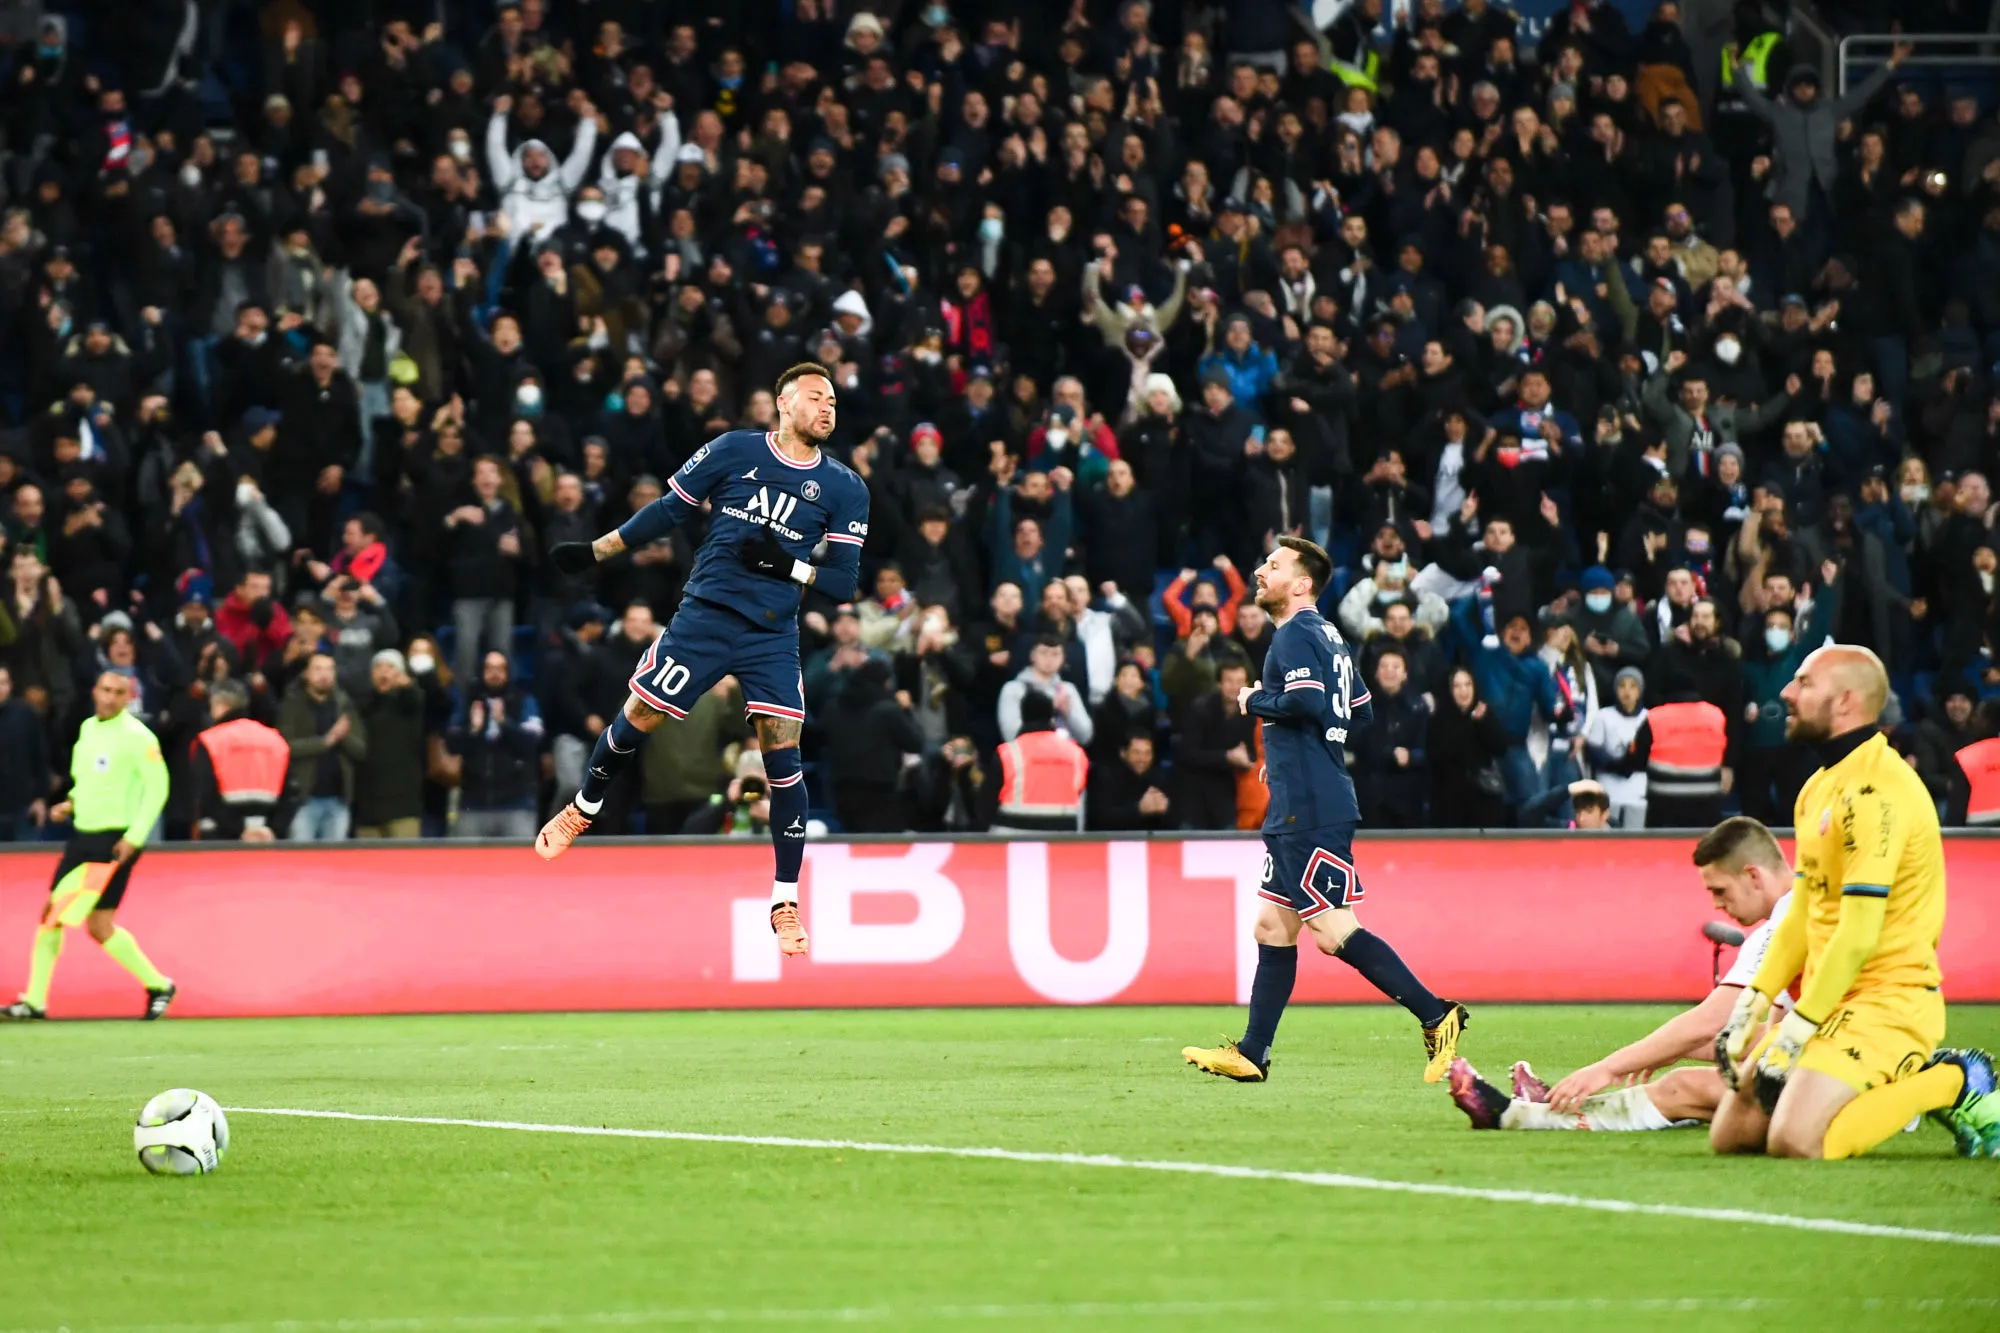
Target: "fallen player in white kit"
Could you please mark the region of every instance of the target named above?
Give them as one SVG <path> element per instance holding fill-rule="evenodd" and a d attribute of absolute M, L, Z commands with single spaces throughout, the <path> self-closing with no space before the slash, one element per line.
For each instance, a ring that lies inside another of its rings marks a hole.
<path fill-rule="evenodd" d="M 1714 1062 L 1714 1040 L 1761 963 L 1773 931 L 1789 906 L 1792 873 L 1774 837 L 1760 822 L 1741 816 L 1724 820 L 1699 841 L 1692 857 L 1717 907 L 1750 931 L 1728 972 L 1702 1002 L 1634 1042 L 1547 1087 L 1524 1061 L 1512 1066 L 1512 1097 L 1483 1080 L 1463 1058 L 1453 1062 L 1448 1085 L 1452 1098 L 1478 1129 L 1640 1131 L 1709 1122 L 1726 1088 Z M 1653 1072 L 1683 1060 L 1702 1061 L 1647 1082 Z M 1782 1020 L 1784 1008 L 1775 1006 L 1772 1021 Z"/>

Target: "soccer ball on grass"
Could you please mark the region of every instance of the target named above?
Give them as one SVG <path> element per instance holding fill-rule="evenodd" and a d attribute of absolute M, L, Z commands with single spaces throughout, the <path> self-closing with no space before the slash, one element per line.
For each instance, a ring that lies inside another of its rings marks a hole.
<path fill-rule="evenodd" d="M 229 1143 L 227 1117 L 215 1100 L 205 1093 L 190 1089 L 171 1089 L 152 1098 L 140 1112 L 133 1135 L 140 1163 L 153 1174 L 195 1175 L 216 1171 Z"/>

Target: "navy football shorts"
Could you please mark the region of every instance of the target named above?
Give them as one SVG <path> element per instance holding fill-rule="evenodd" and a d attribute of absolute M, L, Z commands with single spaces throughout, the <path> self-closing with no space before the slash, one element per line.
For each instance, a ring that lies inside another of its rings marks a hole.
<path fill-rule="evenodd" d="M 1333 908 L 1352 907 L 1362 901 L 1364 890 L 1352 858 L 1353 825 L 1338 825 L 1320 829 L 1263 835 L 1266 852 L 1260 898 L 1292 910 L 1304 921 Z"/>
<path fill-rule="evenodd" d="M 805 717 L 797 633 L 791 629 L 775 632 L 759 629 L 734 611 L 692 597 L 684 599 L 676 614 L 640 660 L 629 684 L 637 698 L 677 719 L 685 718 L 696 702 L 725 675 L 733 675 L 742 686 L 748 716 L 769 716 L 803 722 Z"/>

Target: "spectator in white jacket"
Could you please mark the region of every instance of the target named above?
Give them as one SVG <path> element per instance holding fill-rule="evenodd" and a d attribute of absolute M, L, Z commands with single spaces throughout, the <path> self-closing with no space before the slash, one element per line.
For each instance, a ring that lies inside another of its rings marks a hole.
<path fill-rule="evenodd" d="M 1112 581 L 1102 585 L 1104 609 L 1092 609 L 1089 583 L 1082 575 L 1070 575 L 1063 580 L 1069 611 L 1075 623 L 1077 636 L 1084 647 L 1088 700 L 1093 708 L 1109 693 L 1115 682 L 1117 663 L 1131 645 L 1147 636 L 1147 623 L 1139 611 Z"/>
<path fill-rule="evenodd" d="M 595 151 L 598 132 L 594 109 L 586 102 L 580 111 L 572 153 L 558 166 L 554 152 L 540 139 L 528 138 L 510 152 L 507 146 L 507 118 L 514 102 L 511 96 L 503 95 L 495 100 L 486 138 L 489 171 L 494 189 L 501 196 L 501 209 L 517 245 L 533 242 L 565 225 L 569 219 L 569 197 L 582 184 Z"/>
<path fill-rule="evenodd" d="M 644 259 L 648 252 L 643 240 L 648 218 L 656 213 L 660 191 L 675 168 L 680 139 L 677 119 L 671 114 L 661 117 L 661 143 L 649 160 L 640 138 L 628 131 L 617 135 L 603 161 L 599 180 L 606 202 L 605 224 L 625 236 L 636 258 Z"/>
<path fill-rule="evenodd" d="M 1595 778 L 1602 784 L 1611 803 L 1611 822 L 1616 828 L 1644 828 L 1648 781 L 1643 761 L 1630 754 L 1633 741 L 1647 718 L 1647 710 L 1641 706 L 1645 689 L 1644 677 L 1638 667 L 1626 666 L 1615 677 L 1615 707 L 1595 709 L 1584 729 L 1585 753 Z"/>
<path fill-rule="evenodd" d="M 1405 555 L 1393 561 L 1378 559 L 1368 574 L 1355 583 L 1341 601 L 1338 613 L 1341 627 L 1353 642 L 1359 643 L 1383 631 L 1382 616 L 1389 605 L 1401 603 L 1409 607 L 1416 623 L 1436 638 L 1450 618 L 1450 607 L 1437 592 L 1413 590 L 1410 586 L 1411 569 Z"/>
<path fill-rule="evenodd" d="M 1030 665 L 1002 687 L 999 695 L 997 713 L 1003 742 L 1011 742 L 1020 734 L 1022 726 L 1021 701 L 1030 690 L 1052 699 L 1058 729 L 1080 745 L 1089 746 L 1094 733 L 1093 725 L 1086 703 L 1077 690 L 1061 677 L 1066 655 L 1062 639 L 1053 634 L 1045 633 L 1038 636 L 1030 652 Z"/>

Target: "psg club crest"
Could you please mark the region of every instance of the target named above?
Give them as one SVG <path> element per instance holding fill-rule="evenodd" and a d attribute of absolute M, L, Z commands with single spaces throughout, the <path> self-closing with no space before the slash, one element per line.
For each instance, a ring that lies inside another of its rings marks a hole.
<path fill-rule="evenodd" d="M 804 499 L 812 502 L 818 498 L 821 490 L 819 483 L 814 480 L 808 480 L 803 484 L 802 491 Z"/>

